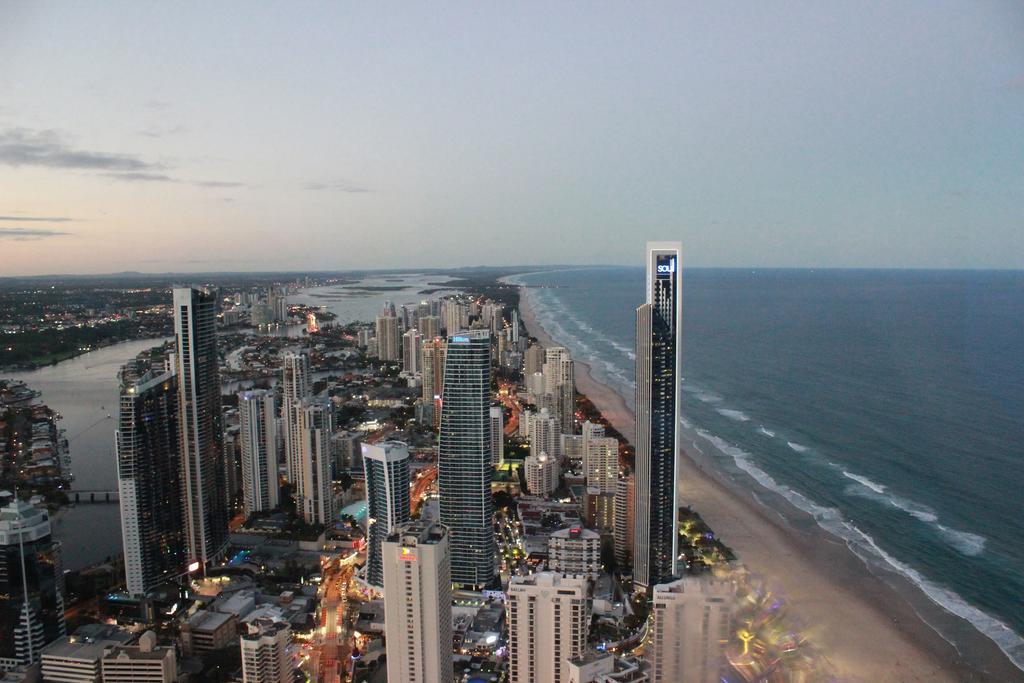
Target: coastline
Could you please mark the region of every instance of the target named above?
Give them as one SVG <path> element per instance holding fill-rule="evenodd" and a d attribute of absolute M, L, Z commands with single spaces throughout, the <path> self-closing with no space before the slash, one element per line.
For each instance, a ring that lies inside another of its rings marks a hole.
<path fill-rule="evenodd" d="M 692 433 L 684 429 L 684 452 L 679 459 L 681 501 L 697 510 L 719 536 L 753 572 L 768 579 L 809 627 L 810 636 L 827 654 L 841 681 L 1001 681 L 1024 680 L 1024 674 L 1010 662 L 994 643 L 979 632 L 971 639 L 972 660 L 985 662 L 985 672 L 966 662 L 954 647 L 924 620 L 903 593 L 873 574 L 845 544 L 816 525 L 810 516 L 793 508 L 785 517 L 756 498 L 754 488 L 741 486 L 719 474 L 703 454 Z M 613 425 L 630 440 L 635 436 L 634 414 L 619 393 L 595 380 L 587 364 L 577 360 L 576 384 L 579 392 L 586 395 Z M 529 333 L 545 345 L 558 344 L 539 324 L 530 308 L 528 288 L 520 285 L 520 316 Z"/>

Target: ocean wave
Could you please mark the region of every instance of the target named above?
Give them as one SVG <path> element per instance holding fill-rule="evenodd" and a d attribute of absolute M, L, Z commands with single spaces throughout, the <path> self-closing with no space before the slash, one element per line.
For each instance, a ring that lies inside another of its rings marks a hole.
<path fill-rule="evenodd" d="M 731 420 L 739 422 L 746 422 L 750 420 L 749 416 L 739 410 L 726 408 L 717 408 L 716 412 L 725 417 Z"/>
<path fill-rule="evenodd" d="M 844 470 L 842 473 L 845 477 L 857 482 L 871 490 L 883 495 L 886 489 L 885 485 L 878 484 L 863 476 L 848 472 Z"/>
<path fill-rule="evenodd" d="M 774 438 L 777 434 L 775 432 L 766 428 L 763 425 L 758 427 L 757 432 L 761 434 L 770 438 Z"/>
<path fill-rule="evenodd" d="M 939 523 L 939 517 L 935 510 L 925 505 L 891 493 L 886 486 L 872 481 L 866 477 L 843 470 L 842 474 L 865 488 L 852 487 L 846 490 L 848 494 L 868 498 L 891 506 L 909 514 L 920 521 L 932 526 L 947 543 L 963 555 L 978 556 L 984 552 L 987 539 L 980 535 L 952 528 Z"/>
<path fill-rule="evenodd" d="M 955 592 L 928 579 L 915 569 L 897 559 L 881 548 L 871 536 L 843 518 L 837 509 L 817 504 L 802 494 L 778 482 L 753 462 L 749 453 L 698 427 L 696 433 L 732 459 L 737 466 L 765 488 L 779 494 L 798 509 L 812 516 L 820 527 L 843 540 L 863 561 L 888 568 L 912 583 L 930 600 L 942 609 L 967 621 L 976 629 L 994 642 L 1018 668 L 1024 669 L 1024 639 L 1003 622 L 972 605 Z M 983 541 L 980 536 L 972 539 L 962 538 L 963 543 Z"/>
<path fill-rule="evenodd" d="M 806 453 L 811 449 L 808 447 L 792 441 L 786 441 L 789 448 L 798 453 Z"/>

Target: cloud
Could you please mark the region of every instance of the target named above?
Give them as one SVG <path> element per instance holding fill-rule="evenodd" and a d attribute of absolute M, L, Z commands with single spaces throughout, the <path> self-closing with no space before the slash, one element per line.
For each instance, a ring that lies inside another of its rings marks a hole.
<path fill-rule="evenodd" d="M 0 216 L 0 221 L 38 222 L 69 222 L 77 219 L 67 217 L 57 217 L 35 216 Z"/>
<path fill-rule="evenodd" d="M 243 187 L 247 184 L 241 182 L 227 181 L 192 181 L 192 184 L 200 187 L 215 188 L 232 188 Z"/>
<path fill-rule="evenodd" d="M 349 193 L 364 193 L 373 192 L 370 189 L 343 182 L 334 182 L 330 183 L 316 182 L 308 182 L 303 185 L 303 189 L 312 191 L 333 190 Z"/>
<path fill-rule="evenodd" d="M 165 174 L 160 173 L 140 172 L 133 172 L 106 173 L 102 174 L 107 177 L 118 180 L 148 182 L 169 182 L 174 183 L 180 181 Z"/>
<path fill-rule="evenodd" d="M 38 229 L 34 228 L 14 228 L 0 227 L 0 240 L 26 241 L 37 240 L 48 238 L 72 235 L 74 233 L 42 228 Z"/>
<path fill-rule="evenodd" d="M 161 138 L 184 132 L 188 129 L 182 125 L 174 125 L 176 126 L 162 127 L 151 127 L 144 130 L 138 131 L 138 134 L 144 136 L 152 138 Z"/>
<path fill-rule="evenodd" d="M 79 149 L 70 145 L 54 130 L 33 131 L 22 128 L 13 128 L 0 131 L 0 165 L 15 166 L 32 166 L 52 168 L 83 169 L 117 172 L 142 172 L 162 169 L 163 165 L 145 161 L 138 157 L 131 155 Z"/>

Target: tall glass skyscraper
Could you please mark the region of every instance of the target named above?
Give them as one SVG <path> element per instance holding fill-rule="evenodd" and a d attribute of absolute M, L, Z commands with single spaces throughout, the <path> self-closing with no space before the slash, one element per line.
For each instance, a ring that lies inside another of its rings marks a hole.
<path fill-rule="evenodd" d="M 681 363 L 681 279 L 680 266 L 681 244 L 677 242 L 649 242 L 646 251 L 646 302 L 636 309 L 636 419 L 635 518 L 633 565 L 634 583 L 641 587 L 649 588 L 675 575 L 677 551 L 677 467 L 680 406 L 678 397 Z"/>
<path fill-rule="evenodd" d="M 495 547 L 493 529 L 493 503 L 491 495 L 492 465 L 489 406 L 491 371 L 490 338 L 487 330 L 473 330 L 448 336 L 439 434 L 438 477 L 440 496 L 440 521 L 450 532 L 452 582 L 466 586 L 482 586 L 488 584 L 494 576 Z"/>
<path fill-rule="evenodd" d="M 63 595 L 63 572 L 60 543 L 52 540 L 49 513 L 16 499 L 5 507 L 0 508 L 0 672 L 27 665 L 40 660 L 40 651 L 44 645 L 66 634 Z"/>
<path fill-rule="evenodd" d="M 365 477 L 368 523 L 367 582 L 380 588 L 383 584 L 382 544 L 387 537 L 397 526 L 410 520 L 410 468 L 408 447 L 402 442 L 390 441 L 377 444 L 362 444 L 362 454 Z"/>
<path fill-rule="evenodd" d="M 121 520 L 127 590 L 133 596 L 144 595 L 163 581 L 182 573 L 185 563 L 182 512 L 180 441 L 177 376 L 161 367 L 150 367 L 145 360 L 136 360 L 121 369 L 120 408 L 116 444 Z"/>
<path fill-rule="evenodd" d="M 222 554 L 228 542 L 228 515 L 225 478 L 218 354 L 215 327 L 217 304 L 217 291 L 201 288 L 174 288 L 173 294 L 174 316 L 177 345 L 176 366 L 178 379 L 180 446 L 182 465 L 182 486 L 186 553 L 189 561 L 197 561 L 206 566 Z"/>

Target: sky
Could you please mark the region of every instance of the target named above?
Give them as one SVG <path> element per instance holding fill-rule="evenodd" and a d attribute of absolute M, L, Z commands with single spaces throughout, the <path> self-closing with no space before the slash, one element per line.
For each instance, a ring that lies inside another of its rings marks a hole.
<path fill-rule="evenodd" d="M 518 2 L 514 3 L 28 2 L 0 2 L 0 274 L 286 270 L 533 264 L 642 264 L 645 240 L 681 240 L 689 266 L 821 267 L 1024 268 L 1024 4 L 1018 1 L 652 2 Z"/>

